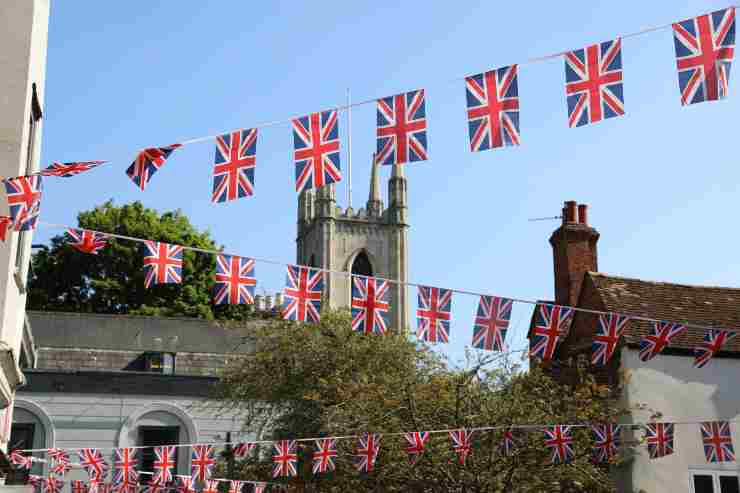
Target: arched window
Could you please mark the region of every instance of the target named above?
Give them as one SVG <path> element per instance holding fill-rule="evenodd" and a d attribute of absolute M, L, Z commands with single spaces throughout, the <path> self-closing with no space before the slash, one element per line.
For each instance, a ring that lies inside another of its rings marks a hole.
<path fill-rule="evenodd" d="M 352 265 L 351 272 L 353 274 L 357 274 L 367 276 L 373 276 L 373 271 L 372 266 L 368 257 L 364 250 L 359 252 L 355 258 Z"/>

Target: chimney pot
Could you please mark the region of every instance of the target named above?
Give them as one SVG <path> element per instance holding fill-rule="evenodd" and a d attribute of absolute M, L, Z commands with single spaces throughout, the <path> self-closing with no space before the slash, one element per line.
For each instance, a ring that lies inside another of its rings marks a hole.
<path fill-rule="evenodd" d="M 587 212 L 588 206 L 585 204 L 581 204 L 579 205 L 578 206 L 578 222 L 579 224 L 588 225 L 588 210 Z"/>
<path fill-rule="evenodd" d="M 565 214 L 564 223 L 577 223 L 577 203 L 574 201 L 566 201 L 565 204 Z"/>

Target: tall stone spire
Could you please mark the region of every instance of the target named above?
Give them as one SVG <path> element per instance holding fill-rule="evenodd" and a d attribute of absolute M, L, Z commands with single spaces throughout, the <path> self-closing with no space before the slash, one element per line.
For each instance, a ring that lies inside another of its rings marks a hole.
<path fill-rule="evenodd" d="M 380 193 L 379 176 L 379 172 L 380 166 L 376 159 L 376 155 L 374 153 L 370 180 L 369 195 L 366 207 L 368 216 L 375 217 L 379 217 L 382 212 L 383 206 Z"/>
<path fill-rule="evenodd" d="M 394 164 L 392 174 L 388 184 L 389 192 L 389 203 L 390 219 L 392 223 L 406 225 L 407 223 L 407 211 L 406 196 L 407 184 L 403 169 L 404 164 Z"/>

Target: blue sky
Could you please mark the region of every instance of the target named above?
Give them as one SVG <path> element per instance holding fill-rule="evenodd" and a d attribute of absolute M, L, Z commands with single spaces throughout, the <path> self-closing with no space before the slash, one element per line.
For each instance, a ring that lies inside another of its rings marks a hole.
<path fill-rule="evenodd" d="M 422 87 L 427 90 L 429 161 L 408 165 L 410 278 L 414 282 L 529 299 L 553 297 L 552 255 L 548 239 L 557 222 L 528 222 L 526 218 L 557 215 L 565 199 L 590 204 L 590 222 L 600 231 L 599 268 L 604 273 L 693 284 L 736 286 L 740 267 L 735 210 L 740 176 L 736 155 L 729 155 L 724 144 L 736 142 L 737 126 L 729 122 L 740 110 L 734 82 L 727 100 L 684 107 L 680 105 L 671 31 L 663 30 L 623 41 L 626 116 L 575 129 L 567 128 L 563 62 L 560 58 L 520 68 L 521 146 L 478 153 L 468 152 L 464 83 L 456 78 L 613 38 L 649 26 L 673 22 L 727 6 L 726 0 L 600 2 L 580 0 L 561 2 L 247 2 L 227 0 L 206 2 L 53 2 L 50 23 L 42 162 L 106 159 L 112 163 L 75 178 L 46 180 L 42 221 L 75 225 L 76 214 L 112 198 L 120 204 L 136 200 L 161 211 L 179 208 L 230 252 L 291 262 L 295 260 L 296 207 L 291 128 L 284 124 L 260 130 L 257 152 L 256 196 L 226 204 L 210 204 L 213 142 L 190 145 L 176 152 L 142 194 L 124 174 L 139 148 L 168 144 L 342 105 L 349 87 L 355 100 L 372 99 Z M 375 132 L 375 106 L 367 105 L 353 110 L 353 206 L 365 204 Z M 451 344 L 440 349 L 457 359 L 470 341 L 476 298 L 458 294 L 454 299 Z M 515 306 L 508 343 L 514 350 L 523 347 L 531 305 Z M 258 263 L 258 281 L 268 294 L 281 290 L 284 280 L 283 268 Z M 341 115 L 342 165 L 346 165 L 346 118 Z M 57 231 L 41 229 L 34 240 L 44 242 Z M 336 188 L 340 206 L 346 206 L 345 183 Z M 383 169 L 383 195 L 386 200 L 389 169 Z"/>

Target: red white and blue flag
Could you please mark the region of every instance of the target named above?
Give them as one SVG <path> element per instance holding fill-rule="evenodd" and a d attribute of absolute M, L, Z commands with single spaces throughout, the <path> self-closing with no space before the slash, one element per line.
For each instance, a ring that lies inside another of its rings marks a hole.
<path fill-rule="evenodd" d="M 683 325 L 671 322 L 659 322 L 657 321 L 653 323 L 653 333 L 645 336 L 641 339 L 640 346 L 639 358 L 644 362 L 651 360 L 658 354 L 662 352 L 665 347 L 675 338 L 683 333 L 687 328 Z"/>
<path fill-rule="evenodd" d="M 645 435 L 650 459 L 660 458 L 674 453 L 674 423 L 646 423 Z"/>
<path fill-rule="evenodd" d="M 173 470 L 176 466 L 175 455 L 175 446 L 161 446 L 154 448 L 155 459 L 153 465 L 154 473 L 151 484 L 165 485 L 173 480 Z"/>
<path fill-rule="evenodd" d="M 50 460 L 50 472 L 55 475 L 64 476 L 71 468 L 71 459 L 67 451 L 56 448 L 52 448 L 47 453 Z"/>
<path fill-rule="evenodd" d="M 284 303 L 282 313 L 283 319 L 296 321 L 320 323 L 321 298 L 323 289 L 323 272 L 317 269 L 301 266 L 289 265 L 287 269 L 286 286 L 283 291 L 284 297 Z"/>
<path fill-rule="evenodd" d="M 599 323 L 593 337 L 591 361 L 593 365 L 605 366 L 611 359 L 629 321 L 629 317 L 613 313 L 599 314 Z"/>
<path fill-rule="evenodd" d="M 146 276 L 144 285 L 148 288 L 155 284 L 168 284 L 173 283 L 178 284 L 182 282 L 183 253 L 183 247 L 162 242 L 144 241 L 144 269 Z"/>
<path fill-rule="evenodd" d="M 264 493 L 266 489 L 267 485 L 266 483 L 253 483 L 254 487 L 254 492 L 252 493 Z"/>
<path fill-rule="evenodd" d="M 730 71 L 734 53 L 735 39 L 735 7 L 728 8 L 673 24 L 674 42 L 676 54 L 679 84 L 682 106 L 706 101 L 723 99 L 728 96 Z"/>
<path fill-rule="evenodd" d="M 530 356 L 538 358 L 542 360 L 550 360 L 553 356 L 556 348 L 560 341 L 566 338 L 569 332 L 574 310 L 570 308 L 556 305 L 538 304 L 535 309 L 536 311 L 536 318 L 535 325 L 532 331 L 530 347 Z"/>
<path fill-rule="evenodd" d="M 229 304 L 233 305 L 242 304 L 253 304 L 255 291 L 256 281 L 254 270 L 255 264 L 255 260 L 250 258 L 221 254 L 217 256 L 214 292 L 214 304 Z"/>
<path fill-rule="evenodd" d="M 144 191 L 148 183 L 152 177 L 165 163 L 173 151 L 182 146 L 179 144 L 173 144 L 168 146 L 151 148 L 146 149 L 140 152 L 126 171 L 126 173 L 129 177 L 140 190 Z"/>
<path fill-rule="evenodd" d="M 88 493 L 88 488 L 86 483 L 82 480 L 72 480 L 70 483 L 71 489 L 71 493 Z"/>
<path fill-rule="evenodd" d="M 621 442 L 621 426 L 614 424 L 605 424 L 601 425 L 592 425 L 593 443 L 593 455 L 595 463 L 605 463 L 610 461 L 617 455 Z"/>
<path fill-rule="evenodd" d="M 470 143 L 471 151 L 480 151 L 507 146 L 520 145 L 519 126 L 518 65 L 512 65 L 476 75 L 466 77 L 466 93 Z"/>
<path fill-rule="evenodd" d="M 33 465 L 34 460 L 32 456 L 24 454 L 18 450 L 13 450 L 10 455 L 10 462 L 19 469 L 30 470 Z"/>
<path fill-rule="evenodd" d="M 34 230 L 36 227 L 40 210 L 40 205 L 43 187 L 42 182 L 42 177 L 38 175 L 33 175 L 29 176 L 22 176 L 3 180 L 7 195 L 9 214 L 13 222 L 15 231 L 21 231 Z"/>
<path fill-rule="evenodd" d="M 735 456 L 729 421 L 714 421 L 712 422 L 705 422 L 701 423 L 701 433 L 704 450 L 707 462 L 714 463 L 735 461 Z"/>
<path fill-rule="evenodd" d="M 216 203 L 234 200 L 254 194 L 254 179 L 256 164 L 257 129 L 248 129 L 229 133 L 216 137 L 216 144 L 215 163 L 213 173 L 213 185 L 212 202 Z"/>
<path fill-rule="evenodd" d="M 452 291 L 447 289 L 432 287 L 419 286 L 418 291 L 417 330 L 417 338 L 426 342 L 433 343 L 447 343 L 449 339 L 452 298 Z"/>
<path fill-rule="evenodd" d="M 367 278 L 352 276 L 352 303 L 351 307 L 352 321 L 352 329 L 357 332 L 370 333 L 381 335 L 387 333 L 388 321 L 388 313 L 390 306 L 388 301 L 389 293 L 389 282 L 371 277 Z"/>
<path fill-rule="evenodd" d="M 64 485 L 64 481 L 53 476 L 50 476 L 45 479 L 44 483 L 44 493 L 60 493 Z"/>
<path fill-rule="evenodd" d="M 296 442 L 293 440 L 282 440 L 274 443 L 274 448 L 275 452 L 273 456 L 273 478 L 284 477 L 292 477 L 297 475 L 297 469 L 296 467 L 298 459 L 296 451 Z"/>
<path fill-rule="evenodd" d="M 510 319 L 513 302 L 510 299 L 498 297 L 481 295 L 475 320 L 472 342 L 474 348 L 492 351 L 504 351 L 506 347 L 504 343 Z"/>
<path fill-rule="evenodd" d="M 294 140 L 294 159 L 296 167 L 296 191 L 301 192 L 306 189 L 317 188 L 341 181 L 341 176 L 338 128 L 337 119 L 337 110 L 329 110 L 292 120 Z"/>
<path fill-rule="evenodd" d="M 358 471 L 367 473 L 372 472 L 379 453 L 382 436 L 380 433 L 364 433 L 359 439 L 355 456 L 355 467 Z"/>
<path fill-rule="evenodd" d="M 557 425 L 552 427 L 547 427 L 543 429 L 545 436 L 545 446 L 551 450 L 551 464 L 561 464 L 568 463 L 574 458 L 573 439 L 571 433 L 571 426 Z"/>
<path fill-rule="evenodd" d="M 114 490 L 120 493 L 137 493 L 139 476 L 137 469 L 137 450 L 133 448 L 122 448 L 120 449 L 115 449 L 113 459 L 114 463 L 113 476 L 113 480 Z"/>
<path fill-rule="evenodd" d="M 101 165 L 102 164 L 106 163 L 106 161 L 83 161 L 79 162 L 71 162 L 65 163 L 55 162 L 40 172 L 41 176 L 68 177 L 72 177 Z"/>
<path fill-rule="evenodd" d="M 5 241 L 7 236 L 8 231 L 12 230 L 13 222 L 10 216 L 1 215 L 0 218 L 0 241 Z"/>
<path fill-rule="evenodd" d="M 704 340 L 695 349 L 695 358 L 694 367 L 699 368 L 705 367 L 713 356 L 719 351 L 723 345 L 733 339 L 737 336 L 737 332 L 714 329 L 710 329 L 705 333 Z"/>
<path fill-rule="evenodd" d="M 191 449 L 191 475 L 194 484 L 197 483 L 203 483 L 210 478 L 216 463 L 214 450 L 212 446 L 208 445 L 194 445 Z"/>
<path fill-rule="evenodd" d="M 569 52 L 564 55 L 565 62 L 566 94 L 569 122 L 569 127 L 575 127 L 597 122 L 604 119 L 624 115 L 624 102 L 622 77 L 621 40 L 617 39 L 589 46 L 585 48 Z"/>
<path fill-rule="evenodd" d="M 210 480 L 210 479 L 204 482 L 203 488 L 199 493 L 219 493 L 219 480 Z M 229 489 L 229 493 L 232 493 L 232 489 L 234 488 L 234 482 L 241 483 L 243 482 L 239 481 L 231 481 L 230 487 Z"/>
<path fill-rule="evenodd" d="M 513 429 L 509 429 L 504 431 L 502 435 L 501 448 L 501 452 L 503 456 L 512 456 L 517 443 L 515 438 Z"/>
<path fill-rule="evenodd" d="M 235 480 L 231 480 L 229 483 L 229 488 L 228 493 L 240 493 L 242 492 L 245 481 Z M 218 480 L 212 480 L 206 481 L 207 487 L 212 489 L 212 491 L 208 491 L 204 490 L 200 493 L 218 493 Z"/>
<path fill-rule="evenodd" d="M 468 457 L 472 451 L 472 443 L 473 431 L 464 429 L 461 429 L 448 432 L 452 441 L 452 445 L 453 451 L 458 455 L 458 465 L 465 466 Z"/>
<path fill-rule="evenodd" d="M 78 455 L 80 462 L 80 464 L 88 474 L 90 478 L 99 481 L 103 480 L 108 470 L 108 464 L 106 463 L 100 450 L 92 448 L 87 448 L 78 451 Z"/>
<path fill-rule="evenodd" d="M 191 476 L 181 475 L 176 475 L 176 484 L 175 489 L 180 493 L 195 493 L 196 491 L 194 485 L 193 480 Z"/>
<path fill-rule="evenodd" d="M 313 455 L 312 473 L 316 474 L 334 471 L 335 469 L 335 465 L 334 461 L 338 454 L 336 446 L 336 440 L 332 438 L 327 438 L 323 439 L 315 440 L 315 449 Z"/>
<path fill-rule="evenodd" d="M 81 252 L 95 255 L 107 245 L 108 235 L 93 231 L 81 229 L 68 228 L 67 233 L 67 239 L 70 246 Z"/>
<path fill-rule="evenodd" d="M 244 458 L 255 449 L 256 444 L 249 442 L 245 442 L 243 443 L 239 443 L 234 447 L 233 452 L 236 458 Z"/>
<path fill-rule="evenodd" d="M 430 432 L 411 432 L 403 434 L 407 444 L 405 451 L 407 452 L 409 462 L 412 466 L 417 463 L 424 451 L 426 444 L 429 440 L 430 436 Z"/>
<path fill-rule="evenodd" d="M 390 165 L 427 160 L 427 124 L 425 110 L 425 92 L 422 88 L 414 91 L 383 98 L 377 100 L 377 141 L 376 158 L 378 163 L 382 165 Z"/>

